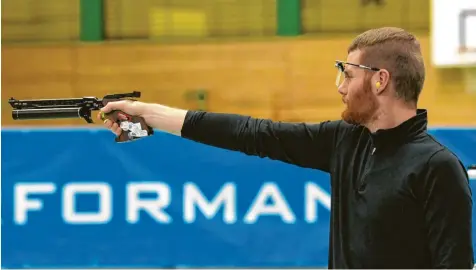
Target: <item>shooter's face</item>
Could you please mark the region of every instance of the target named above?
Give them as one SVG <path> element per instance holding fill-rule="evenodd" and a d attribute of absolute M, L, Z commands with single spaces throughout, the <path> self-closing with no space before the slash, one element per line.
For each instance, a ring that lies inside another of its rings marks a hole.
<path fill-rule="evenodd" d="M 345 69 L 345 77 L 339 87 L 339 92 L 342 96 L 342 100 L 346 107 L 341 115 L 343 120 L 352 124 L 362 125 L 368 123 L 375 115 L 379 107 L 379 103 L 374 91 L 371 78 L 372 74 L 370 74 L 364 69 L 350 65 L 347 65 Z M 359 64 L 358 53 L 349 53 L 349 55 L 346 62 Z"/>

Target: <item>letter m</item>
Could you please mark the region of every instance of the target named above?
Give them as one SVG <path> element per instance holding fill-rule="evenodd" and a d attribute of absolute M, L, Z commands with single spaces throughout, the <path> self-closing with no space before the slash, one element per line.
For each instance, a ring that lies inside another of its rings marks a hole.
<path fill-rule="evenodd" d="M 222 205 L 224 209 L 223 221 L 228 224 L 236 222 L 235 191 L 235 185 L 232 183 L 228 183 L 223 186 L 215 197 L 209 202 L 196 185 L 192 183 L 186 183 L 184 187 L 184 193 L 183 197 L 184 217 L 185 222 L 190 223 L 194 222 L 196 218 L 196 208 L 200 209 L 204 216 L 209 219 L 213 218 L 221 207 Z"/>

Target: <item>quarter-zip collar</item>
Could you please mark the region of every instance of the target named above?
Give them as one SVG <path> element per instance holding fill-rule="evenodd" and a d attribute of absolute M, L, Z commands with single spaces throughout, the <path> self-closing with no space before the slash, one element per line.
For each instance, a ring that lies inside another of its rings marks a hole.
<path fill-rule="evenodd" d="M 379 148 L 396 147 L 408 141 L 413 139 L 426 132 L 428 122 L 426 109 L 417 109 L 417 114 L 413 117 L 409 119 L 397 126 L 393 128 L 387 129 L 381 129 L 369 134 L 373 145 L 377 149 L 372 150 L 373 152 L 378 151 Z"/>

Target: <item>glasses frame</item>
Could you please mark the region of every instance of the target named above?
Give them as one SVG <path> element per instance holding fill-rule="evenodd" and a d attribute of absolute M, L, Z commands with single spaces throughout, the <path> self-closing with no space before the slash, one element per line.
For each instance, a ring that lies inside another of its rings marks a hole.
<path fill-rule="evenodd" d="M 341 75 L 345 70 L 345 65 L 351 65 L 360 68 L 372 71 L 378 71 L 382 70 L 379 68 L 363 65 L 359 64 L 351 63 L 339 60 L 335 60 L 335 66 L 338 70 L 338 72 L 336 80 L 336 85 L 338 88 L 340 84 L 339 83 Z"/>

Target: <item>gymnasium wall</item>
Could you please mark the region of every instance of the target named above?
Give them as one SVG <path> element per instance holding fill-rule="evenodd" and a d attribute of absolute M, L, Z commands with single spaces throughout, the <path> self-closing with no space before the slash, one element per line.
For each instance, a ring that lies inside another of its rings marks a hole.
<path fill-rule="evenodd" d="M 18 42 L 22 43 L 41 42 L 65 42 L 78 40 L 80 35 L 80 29 L 79 25 L 80 17 L 80 13 L 79 4 L 81 0 L 70 0 L 66 1 L 56 0 L 1 0 L 2 11 L 1 15 L 2 27 L 2 48 L 5 43 L 13 43 Z"/>
<path fill-rule="evenodd" d="M 193 39 L 200 41 L 205 37 L 225 39 L 233 39 L 237 37 L 271 37 L 277 34 L 282 23 L 294 16 L 286 10 L 292 6 L 277 6 L 297 3 L 299 14 L 295 14 L 301 23 L 295 25 L 298 34 L 309 34 L 324 33 L 328 34 L 358 32 L 371 28 L 389 25 L 401 27 L 413 31 L 427 31 L 429 26 L 429 0 L 385 0 L 385 5 L 377 5 L 368 0 L 248 0 L 209 0 L 205 1 L 183 0 L 88 0 L 71 0 L 67 1 L 59 0 L 2 0 L 2 42 L 60 42 L 81 40 L 82 21 L 93 18 L 95 14 L 80 15 L 91 11 L 87 6 L 100 3 L 104 40 L 122 40 L 120 41 L 152 40 L 156 42 L 167 42 L 178 38 Z"/>
<path fill-rule="evenodd" d="M 420 105 L 430 109 L 430 123 L 434 125 L 471 125 L 475 123 L 476 97 L 466 91 L 466 80 L 461 69 L 434 69 L 430 60 L 430 7 L 427 0 L 385 0 L 383 5 L 374 4 L 380 1 L 342 0 L 307 0 L 295 1 L 245 0 L 241 1 L 139 0 L 133 2 L 125 0 L 72 0 L 67 3 L 60 0 L 46 0 L 39 2 L 35 0 L 3 0 L 2 5 L 2 125 L 82 125 L 82 120 L 40 121 L 12 121 L 9 115 L 8 98 L 102 95 L 106 93 L 139 90 L 143 92 L 143 100 L 185 108 L 249 114 L 254 116 L 293 121 L 318 121 L 339 117 L 342 106 L 334 84 L 336 71 L 333 66 L 335 59 L 345 59 L 347 46 L 356 34 L 370 28 L 388 25 L 402 27 L 416 33 L 420 39 L 427 66 L 427 78 Z M 102 38 L 93 42 L 81 42 L 95 28 L 102 28 Z M 89 22 L 96 20 L 100 23 L 94 25 Z M 290 37 L 276 37 L 292 33 Z"/>
<path fill-rule="evenodd" d="M 246 36 L 273 36 L 276 31 L 276 0 L 256 0 L 222 1 L 211 0 L 207 1 L 176 0 L 172 1 L 164 0 L 141 1 L 115 0 L 105 0 L 105 37 L 110 40 L 125 39 L 136 39 L 149 38 L 159 41 L 166 37 L 185 38 L 189 37 L 201 38 L 211 36 L 215 37 Z"/>
<path fill-rule="evenodd" d="M 427 78 L 420 105 L 430 110 L 430 133 L 457 154 L 466 167 L 476 163 L 476 95 L 467 93 L 463 71 L 459 69 L 436 69 L 431 67 L 428 0 L 386 0 L 386 5 L 362 4 L 362 0 L 103 0 L 2 0 L 2 207 L 2 268 L 102 269 L 259 267 L 292 268 L 326 267 L 329 232 L 330 182 L 326 173 L 194 143 L 185 139 L 158 131 L 152 136 L 132 143 L 118 144 L 114 142 L 114 135 L 99 125 L 87 125 L 83 119 L 36 121 L 12 121 L 8 98 L 58 98 L 94 96 L 138 90 L 142 92 L 142 101 L 160 103 L 181 108 L 245 114 L 287 121 L 319 121 L 338 118 L 343 107 L 335 85 L 334 59 L 346 59 L 346 48 L 356 34 L 369 28 L 390 25 L 403 27 L 417 34 L 421 42 L 427 68 Z M 276 6 L 299 2 L 295 24 Z M 98 40 L 86 40 L 98 33 L 104 34 Z M 99 22 L 90 33 L 91 22 Z M 470 181 L 471 189 L 475 189 L 476 181 Z M 456 126 L 439 128 L 433 126 Z"/>
<path fill-rule="evenodd" d="M 342 106 L 335 84 L 336 71 L 333 65 L 335 59 L 346 59 L 346 48 L 355 34 L 348 34 L 337 37 L 280 39 L 263 41 L 243 41 L 194 44 L 109 43 L 66 45 L 16 45 L 2 46 L 2 125 L 63 124 L 83 124 L 81 120 L 41 121 L 12 121 L 7 101 L 9 97 L 30 98 L 101 96 L 107 93 L 141 90 L 143 94 L 141 100 L 192 109 L 202 108 L 212 111 L 243 113 L 258 117 L 268 117 L 278 120 L 303 121 L 318 121 L 339 117 Z M 435 125 L 476 125 L 476 96 L 468 93 L 465 88 L 462 71 L 458 69 L 438 70 L 432 67 L 429 57 L 430 49 L 428 35 L 419 35 L 427 67 L 427 78 L 419 106 L 430 109 L 430 124 Z M 205 94 L 205 102 L 200 102 L 196 96 L 200 92 Z"/>

